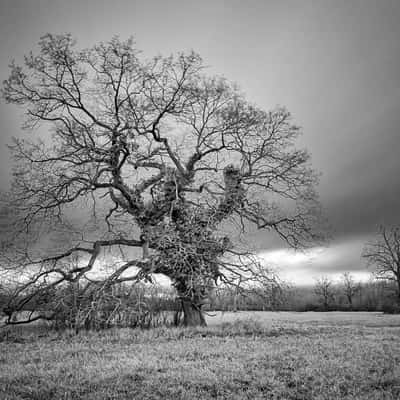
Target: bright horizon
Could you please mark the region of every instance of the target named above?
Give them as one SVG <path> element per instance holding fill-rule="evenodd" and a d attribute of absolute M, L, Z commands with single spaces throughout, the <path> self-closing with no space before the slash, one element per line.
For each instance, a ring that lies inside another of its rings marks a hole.
<path fill-rule="evenodd" d="M 291 284 L 298 286 L 306 286 L 315 283 L 318 278 L 326 277 L 336 283 L 340 282 L 344 273 L 349 272 L 356 282 L 366 282 L 370 280 L 372 276 L 372 269 L 367 270 L 365 264 L 360 255 L 359 260 L 355 256 L 360 244 L 359 241 L 350 241 L 337 244 L 330 247 L 316 247 L 302 251 L 295 251 L 290 249 L 284 248 L 261 252 L 257 254 L 260 259 L 263 260 L 266 266 L 275 269 L 281 279 Z"/>

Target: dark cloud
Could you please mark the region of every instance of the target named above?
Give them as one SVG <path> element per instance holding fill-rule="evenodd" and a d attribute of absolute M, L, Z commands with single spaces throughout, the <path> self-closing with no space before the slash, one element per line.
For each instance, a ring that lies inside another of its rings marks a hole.
<path fill-rule="evenodd" d="M 400 174 L 400 160 L 398 153 L 400 142 L 400 103 L 375 116 L 373 120 L 361 129 L 352 133 L 359 140 L 349 144 L 349 148 L 343 143 L 343 152 L 337 154 L 337 161 L 326 165 L 327 177 L 322 176 L 321 194 L 328 216 L 334 225 L 334 229 L 337 235 L 344 235 L 365 234 L 375 230 L 382 224 L 400 224 L 400 214 L 399 210 L 400 188 L 399 178 Z"/>

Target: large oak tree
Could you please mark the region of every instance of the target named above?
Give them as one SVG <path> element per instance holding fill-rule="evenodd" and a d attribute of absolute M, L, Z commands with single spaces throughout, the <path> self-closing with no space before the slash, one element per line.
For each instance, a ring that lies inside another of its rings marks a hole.
<path fill-rule="evenodd" d="M 290 113 L 281 107 L 267 112 L 249 103 L 235 86 L 222 78 L 207 75 L 200 57 L 194 53 L 144 59 L 132 40 L 122 41 L 117 38 L 84 50 L 78 50 L 72 36 L 47 34 L 41 39 L 39 54 L 25 57 L 24 67 L 12 63 L 10 78 L 4 82 L 3 94 L 6 101 L 22 107 L 26 110 L 26 128 L 41 127 L 37 136 L 31 139 L 16 139 L 11 147 L 15 160 L 13 185 L 2 214 L 13 221 L 3 238 L 3 266 L 21 275 L 13 310 L 18 310 L 24 303 L 67 282 L 85 281 L 105 288 L 120 282 L 148 279 L 157 272 L 170 278 L 182 302 L 186 325 L 205 324 L 201 308 L 211 287 L 219 282 L 243 282 L 256 278 L 260 267 L 255 259 L 232 238 L 236 229 L 243 232 L 254 228 L 274 232 L 290 246 L 300 248 L 322 239 L 315 224 L 320 214 L 315 190 L 316 175 L 310 166 L 308 153 L 295 147 L 294 142 L 301 130 L 292 123 Z M 114 260 L 104 274 L 97 273 L 100 258 L 106 254 Z M 72 255 L 80 258 L 80 264 L 67 262 Z M 43 135 L 43 127 L 51 128 L 51 135 Z"/>

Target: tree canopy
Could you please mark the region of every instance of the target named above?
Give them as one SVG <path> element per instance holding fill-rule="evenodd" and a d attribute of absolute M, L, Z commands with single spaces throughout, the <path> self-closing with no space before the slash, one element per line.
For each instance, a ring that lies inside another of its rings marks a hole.
<path fill-rule="evenodd" d="M 218 282 L 241 282 L 259 276 L 259 264 L 248 250 L 238 247 L 231 234 L 235 231 L 245 232 L 254 228 L 274 232 L 289 246 L 300 249 L 321 240 L 323 235 L 316 227 L 320 210 L 315 188 L 318 176 L 311 167 L 308 152 L 294 147 L 301 129 L 293 123 L 289 112 L 281 106 L 267 112 L 250 103 L 235 85 L 220 77 L 208 75 L 201 58 L 194 52 L 167 57 L 157 56 L 147 61 L 136 48 L 134 41 L 115 38 L 80 51 L 71 36 L 46 34 L 40 41 L 38 54 L 26 55 L 23 66 L 12 63 L 10 76 L 3 84 L 3 95 L 6 101 L 23 107 L 26 113 L 25 129 L 48 127 L 52 134 L 14 140 L 11 146 L 15 162 L 11 192 L 6 195 L 2 218 L 9 222 L 3 224 L 3 267 L 21 276 L 15 310 L 21 306 L 21 298 L 33 297 L 65 283 L 80 281 L 107 287 L 116 283 L 149 279 L 157 272 L 170 278 L 183 302 L 186 324 L 204 324 L 201 307 L 209 289 Z M 105 276 L 91 275 L 105 251 L 114 256 Z M 69 263 L 69 257 L 80 256 L 81 263 Z"/>

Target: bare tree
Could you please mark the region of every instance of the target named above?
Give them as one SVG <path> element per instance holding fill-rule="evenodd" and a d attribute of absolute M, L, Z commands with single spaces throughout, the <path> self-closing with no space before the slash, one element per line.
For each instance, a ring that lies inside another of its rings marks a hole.
<path fill-rule="evenodd" d="M 342 281 L 345 295 L 351 309 L 353 308 L 353 300 L 354 298 L 361 289 L 361 288 L 360 284 L 355 282 L 353 277 L 349 272 L 345 272 L 342 276 Z"/>
<path fill-rule="evenodd" d="M 369 265 L 374 267 L 374 274 L 377 279 L 394 282 L 396 289 L 398 301 L 400 305 L 400 231 L 397 227 L 389 229 L 381 226 L 378 237 L 374 242 L 367 243 L 362 252 L 362 257 L 366 259 L 368 264 Z"/>
<path fill-rule="evenodd" d="M 314 291 L 317 296 L 321 299 L 323 304 L 324 310 L 328 310 L 334 299 L 334 291 L 333 284 L 332 280 L 325 276 L 324 276 L 317 279 L 314 287 Z"/>
<path fill-rule="evenodd" d="M 206 76 L 200 56 L 194 53 L 143 60 L 132 40 L 122 41 L 116 38 L 85 50 L 77 50 L 71 35 L 46 35 L 40 40 L 40 54 L 25 56 L 25 67 L 11 64 L 11 75 L 4 83 L 3 94 L 6 101 L 25 108 L 27 117 L 25 127 L 29 129 L 48 126 L 52 129 L 52 137 L 39 132 L 39 138 L 15 140 L 11 148 L 16 162 L 12 189 L 2 216 L 13 220 L 13 231 L 4 236 L 3 266 L 19 274 L 18 299 L 38 295 L 65 283 L 79 280 L 104 289 L 117 283 L 150 279 L 155 272 L 170 278 L 182 301 L 185 325 L 206 324 L 201 309 L 209 292 L 217 282 L 234 283 L 257 279 L 258 261 L 231 234 L 236 231 L 244 233 L 253 227 L 277 233 L 290 247 L 299 248 L 321 240 L 323 236 L 315 227 L 319 216 L 319 207 L 314 188 L 318 178 L 310 167 L 308 153 L 293 146 L 300 129 L 292 124 L 289 112 L 282 108 L 266 112 L 248 103 L 236 87 L 222 78 Z M 75 252 L 83 262 L 73 267 L 65 260 Z M 109 265 L 105 274 L 97 273 L 102 257 Z M 22 305 L 20 301 L 14 304 L 15 311 Z"/>

